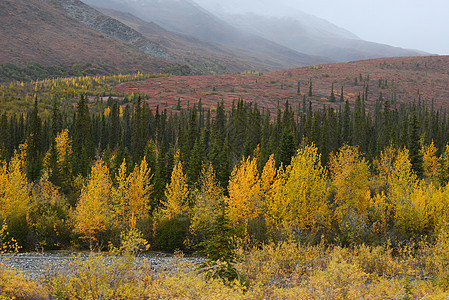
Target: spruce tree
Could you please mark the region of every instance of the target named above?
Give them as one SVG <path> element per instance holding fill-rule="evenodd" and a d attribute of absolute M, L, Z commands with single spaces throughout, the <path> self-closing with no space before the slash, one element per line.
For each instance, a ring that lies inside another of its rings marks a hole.
<path fill-rule="evenodd" d="M 42 139 L 42 134 L 41 129 L 42 125 L 40 117 L 38 111 L 38 101 L 36 96 L 35 101 L 33 111 L 32 110 L 29 126 L 29 134 L 26 142 L 27 146 L 27 175 L 29 180 L 33 182 L 39 178 L 42 165 L 41 149 Z"/>
<path fill-rule="evenodd" d="M 334 92 L 334 84 L 332 83 L 331 93 L 329 99 L 330 102 L 336 102 L 336 98 Z"/>
<path fill-rule="evenodd" d="M 77 105 L 72 132 L 73 163 L 73 168 L 72 166 L 74 177 L 80 174 L 84 177 L 88 175 L 90 163 L 94 152 L 93 144 L 92 141 L 93 137 L 92 133 L 91 120 L 89 112 L 89 108 L 85 99 L 85 95 L 81 95 L 80 99 Z"/>
<path fill-rule="evenodd" d="M 223 199 L 220 203 L 219 213 L 218 213 L 208 231 L 208 238 L 197 245 L 201 249 L 197 253 L 205 258 L 205 260 L 199 264 L 198 269 L 200 273 L 205 273 L 208 278 L 216 279 L 221 278 L 227 284 L 231 284 L 233 281 L 238 280 L 242 283 L 240 276 L 235 266 L 237 260 L 235 236 L 234 229 L 230 226 L 230 222 L 226 212 L 226 205 Z"/>
<path fill-rule="evenodd" d="M 282 135 L 281 142 L 279 148 L 279 152 L 278 158 L 277 160 L 283 164 L 285 166 L 290 165 L 291 159 L 295 153 L 296 152 L 296 148 L 294 138 L 294 136 L 291 130 L 285 129 Z"/>
<path fill-rule="evenodd" d="M 309 94 L 308 92 L 309 97 L 312 97 L 313 96 L 313 92 L 312 81 L 310 78 L 309 85 Z"/>
<path fill-rule="evenodd" d="M 420 131 L 418 120 L 415 112 L 414 112 L 411 119 L 410 123 L 409 148 L 410 161 L 412 165 L 413 170 L 420 179 L 423 175 L 423 155 L 421 149 L 421 145 L 420 136 L 419 129 Z"/>

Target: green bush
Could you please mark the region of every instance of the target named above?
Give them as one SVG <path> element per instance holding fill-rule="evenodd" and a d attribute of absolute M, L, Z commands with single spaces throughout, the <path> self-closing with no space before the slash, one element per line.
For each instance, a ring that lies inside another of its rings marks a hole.
<path fill-rule="evenodd" d="M 185 241 L 189 234 L 189 230 L 190 222 L 187 218 L 176 218 L 171 220 L 162 221 L 159 225 L 157 230 L 156 237 L 157 248 L 161 250 L 166 251 L 185 250 Z"/>

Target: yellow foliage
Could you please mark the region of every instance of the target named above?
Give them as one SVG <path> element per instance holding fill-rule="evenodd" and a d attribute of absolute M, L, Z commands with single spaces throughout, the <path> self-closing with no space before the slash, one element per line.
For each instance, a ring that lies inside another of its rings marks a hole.
<path fill-rule="evenodd" d="M 449 181 L 449 145 L 448 143 L 445 147 L 443 152 L 440 158 L 440 163 L 441 161 L 439 173 L 440 175 L 440 180 L 443 185 L 446 185 Z"/>
<path fill-rule="evenodd" d="M 370 199 L 369 182 L 370 173 L 368 164 L 358 151 L 358 148 L 350 146 L 343 146 L 336 155 L 332 155 L 330 162 L 330 170 L 332 178 L 332 184 L 335 191 L 335 201 L 337 205 L 335 215 L 338 220 L 344 218 L 349 211 L 354 211 L 360 214 L 365 214 L 368 208 Z"/>
<path fill-rule="evenodd" d="M 48 291 L 44 288 L 44 284 L 41 282 L 37 282 L 29 279 L 21 272 L 14 270 L 9 270 L 5 265 L 0 263 L 0 299 L 4 300 L 9 299 L 50 299 Z"/>
<path fill-rule="evenodd" d="M 397 150 L 391 145 L 387 146 L 381 153 L 378 159 L 375 160 L 374 163 L 376 169 L 377 175 L 375 184 L 377 184 L 379 188 L 383 187 L 387 188 L 392 176 L 393 170 L 393 165 Z"/>
<path fill-rule="evenodd" d="M 300 229 L 311 230 L 316 230 L 318 225 L 325 226 L 329 226 L 329 208 L 327 203 L 327 199 L 329 191 L 326 179 L 326 171 L 321 165 L 320 160 L 320 156 L 316 147 L 312 145 L 300 148 L 297 153 L 292 159 L 291 164 L 284 173 L 280 170 L 274 185 L 275 190 L 274 195 L 267 206 L 268 212 L 268 218 L 271 226 L 276 226 L 280 225 L 288 227 L 296 227 Z"/>
<path fill-rule="evenodd" d="M 136 165 L 134 169 L 131 173 L 128 178 L 129 185 L 128 194 L 128 214 L 130 222 L 130 227 L 133 228 L 137 222 L 143 219 L 148 213 L 150 206 L 150 198 L 152 190 L 152 185 L 150 184 L 151 176 L 151 170 L 148 165 L 144 156 L 139 166 Z"/>
<path fill-rule="evenodd" d="M 257 158 L 249 158 L 243 159 L 240 164 L 235 167 L 231 174 L 228 188 L 229 192 L 229 196 L 226 200 L 228 207 L 230 220 L 236 225 L 238 224 L 246 227 L 249 221 L 259 217 L 262 212 L 261 193 L 261 189 L 259 176 L 257 168 Z"/>
<path fill-rule="evenodd" d="M 18 154 L 16 153 L 9 163 L 7 169 L 5 162 L 0 168 L 0 219 L 7 219 L 12 216 L 25 216 L 30 206 L 31 200 L 29 190 L 29 185 L 22 167 L 23 166 Z"/>
<path fill-rule="evenodd" d="M 111 206 L 113 214 L 113 220 L 117 228 L 122 227 L 126 222 L 126 213 L 127 193 L 129 189 L 129 181 L 126 173 L 127 173 L 126 163 L 125 158 L 117 171 L 116 178 L 116 186 L 112 188 L 111 194 L 112 192 L 112 197 Z"/>
<path fill-rule="evenodd" d="M 429 146 L 426 147 L 423 155 L 423 159 L 424 177 L 425 178 L 427 182 L 431 182 L 436 185 L 439 178 L 440 164 L 440 159 L 436 154 L 438 150 L 434 145 L 433 141 Z"/>
<path fill-rule="evenodd" d="M 399 150 L 393 164 L 393 171 L 391 175 L 389 180 L 391 199 L 394 205 L 402 205 L 408 201 L 409 201 L 409 197 L 413 190 L 417 187 L 418 183 L 417 177 L 413 172 L 411 163 L 409 157 L 409 152 L 406 148 L 402 148 L 404 149 Z"/>
<path fill-rule="evenodd" d="M 268 160 L 263 169 L 260 179 L 261 196 L 263 197 L 264 202 L 264 206 L 268 205 L 267 204 L 267 201 L 273 197 L 274 189 L 274 183 L 276 179 L 277 173 L 277 171 L 275 165 L 274 155 L 271 155 Z"/>
<path fill-rule="evenodd" d="M 422 186 L 416 186 L 414 190 L 409 194 L 408 200 L 396 206 L 395 219 L 396 224 L 403 233 L 412 234 L 418 234 L 423 233 L 426 228 L 430 225 L 430 204 L 433 186 L 426 188 Z"/>
<path fill-rule="evenodd" d="M 223 198 L 222 190 L 218 181 L 216 180 L 212 164 L 209 163 L 207 166 L 203 166 L 199 181 L 199 188 L 194 191 L 192 197 L 194 203 L 191 220 L 190 231 L 193 234 L 197 234 L 204 233 L 205 230 L 210 227 L 218 212 L 220 203 Z"/>
<path fill-rule="evenodd" d="M 189 207 L 189 193 L 188 186 L 186 182 L 186 175 L 184 175 L 183 170 L 182 162 L 180 160 L 175 166 L 172 172 L 171 176 L 171 180 L 170 184 L 167 184 L 165 194 L 167 200 L 161 201 L 162 206 L 160 210 L 160 217 L 163 219 L 168 220 L 183 216 L 187 214 Z"/>
<path fill-rule="evenodd" d="M 374 195 L 374 197 L 370 198 L 368 211 L 367 216 L 367 221 L 370 226 L 372 231 L 377 234 L 382 234 L 386 233 L 388 222 L 388 217 L 391 213 L 392 208 L 384 192 L 380 192 L 382 193 Z"/>
<path fill-rule="evenodd" d="M 111 214 L 110 203 L 112 185 L 108 170 L 102 159 L 100 157 L 92 167 L 90 177 L 88 183 L 83 189 L 77 206 L 75 212 L 75 232 L 81 234 L 82 237 L 89 240 L 91 251 L 93 248 L 93 242 L 99 241 L 97 235 L 106 229 L 110 223 Z"/>

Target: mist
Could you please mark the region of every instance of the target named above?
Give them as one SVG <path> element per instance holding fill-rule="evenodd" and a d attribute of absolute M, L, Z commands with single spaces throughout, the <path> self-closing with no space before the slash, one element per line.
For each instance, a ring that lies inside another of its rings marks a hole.
<path fill-rule="evenodd" d="M 441 0 L 418 1 L 414 0 L 342 0 L 338 1 L 326 0 L 275 0 L 193 0 L 198 4 L 211 11 L 234 14 L 240 14 L 250 12 L 263 15 L 300 17 L 303 12 L 322 18 L 350 31 L 364 40 L 405 48 L 421 50 L 434 54 L 449 54 L 449 40 L 447 36 L 449 29 L 449 23 L 447 16 L 449 9 L 449 1 Z"/>

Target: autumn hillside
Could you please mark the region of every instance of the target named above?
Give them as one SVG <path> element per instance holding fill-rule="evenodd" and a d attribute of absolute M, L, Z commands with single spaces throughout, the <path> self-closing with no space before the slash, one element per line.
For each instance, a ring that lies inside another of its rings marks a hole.
<path fill-rule="evenodd" d="M 0 39 L 2 43 L 0 50 L 0 64 L 9 63 L 22 67 L 31 62 L 39 63 L 44 66 L 53 66 L 57 65 L 68 66 L 76 64 L 94 69 L 99 73 L 103 73 L 134 70 L 158 73 L 165 73 L 171 63 L 165 60 L 147 55 L 136 48 L 106 35 L 93 30 L 61 12 L 59 1 L 35 0 L 2 0 L 0 4 Z"/>
<path fill-rule="evenodd" d="M 343 99 L 353 103 L 359 94 L 363 97 L 366 92 L 366 109 L 373 109 L 375 103 L 381 96 L 385 100 L 399 103 L 422 100 L 430 103 L 433 98 L 435 107 L 449 107 L 449 56 L 430 56 L 422 57 L 387 58 L 323 65 L 319 65 L 264 74 L 259 73 L 184 77 L 172 76 L 164 78 L 155 78 L 144 81 L 123 83 L 115 88 L 120 92 L 131 92 L 149 95 L 150 106 L 154 107 L 158 105 L 170 109 L 175 108 L 179 98 L 182 107 L 197 102 L 200 98 L 205 106 L 214 107 L 223 98 L 226 107 L 231 107 L 233 101 L 242 98 L 246 101 L 257 103 L 261 107 L 272 109 L 276 108 L 278 102 L 282 105 L 287 99 L 294 108 L 303 101 L 304 96 L 311 101 L 314 107 L 321 107 L 325 105 L 339 106 L 341 91 L 343 87 Z M 335 103 L 331 103 L 332 84 L 334 88 Z M 312 96 L 309 98 L 310 86 L 312 81 Z M 300 92 L 298 96 L 298 81 Z"/>

